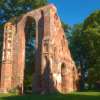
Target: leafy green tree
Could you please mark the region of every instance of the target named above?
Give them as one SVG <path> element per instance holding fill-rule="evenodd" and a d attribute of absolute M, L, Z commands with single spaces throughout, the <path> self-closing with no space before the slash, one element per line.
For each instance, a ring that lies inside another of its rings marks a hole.
<path fill-rule="evenodd" d="M 81 71 L 83 76 L 83 80 L 85 80 L 84 77 L 88 75 L 88 81 L 87 81 L 89 84 L 91 86 L 97 82 L 98 81 L 100 81 L 100 53 L 99 54 L 100 50 L 100 17 L 99 19 L 100 15 L 100 10 L 93 12 L 88 18 L 84 19 L 86 20 L 82 23 L 84 24 L 79 24 L 74 26 L 71 31 L 72 32 L 72 36 L 70 45 L 72 53 L 77 65 L 81 67 Z"/>
<path fill-rule="evenodd" d="M 69 44 L 71 51 L 72 55 L 76 63 L 77 68 L 80 70 L 82 75 L 81 76 L 80 88 L 83 89 L 84 87 L 84 81 L 85 83 L 84 79 L 85 80 L 87 76 L 87 66 L 86 62 L 87 64 L 86 60 L 85 53 L 83 45 L 84 40 L 83 42 L 82 38 L 83 30 L 82 32 L 83 24 L 77 24 L 73 26 L 71 30 L 71 34 L 72 34 L 70 41 L 70 46 Z"/>
<path fill-rule="evenodd" d="M 15 17 L 16 19 L 17 20 L 19 16 L 27 12 L 42 6 L 47 4 L 49 2 L 46 0 L 0 0 L 0 21 L 2 21 L 2 23 L 0 23 L 1 24 L 2 24 L 7 21 L 10 20 L 12 20 L 13 17 L 13 21 Z"/>
<path fill-rule="evenodd" d="M 89 16 L 84 22 L 83 28 L 82 32 L 83 30 L 83 36 L 82 38 L 84 42 L 84 46 L 86 54 L 86 58 L 88 63 L 89 71 L 89 76 L 88 81 L 90 81 L 89 83 L 92 82 L 92 84 L 96 83 L 96 81 L 100 81 L 100 10 L 99 10 L 97 11 L 96 11 Z M 93 81 L 92 81 L 89 80 L 93 79 Z M 92 76 L 91 74 L 92 71 Z"/>

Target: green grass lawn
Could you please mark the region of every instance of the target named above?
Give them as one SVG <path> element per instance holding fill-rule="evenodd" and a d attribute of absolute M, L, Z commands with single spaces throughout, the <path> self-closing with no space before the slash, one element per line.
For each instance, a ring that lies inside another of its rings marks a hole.
<path fill-rule="evenodd" d="M 42 95 L 33 95 L 35 94 L 31 95 L 26 95 L 20 96 L 9 94 L 3 95 L 5 94 L 0 94 L 0 100 L 100 100 L 100 92 L 75 92 L 77 93 L 66 94 L 68 95 L 56 94 Z"/>

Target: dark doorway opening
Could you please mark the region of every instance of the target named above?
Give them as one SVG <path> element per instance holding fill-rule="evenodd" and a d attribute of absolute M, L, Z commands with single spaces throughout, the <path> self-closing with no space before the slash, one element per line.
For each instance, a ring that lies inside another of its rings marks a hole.
<path fill-rule="evenodd" d="M 25 63 L 24 78 L 24 93 L 32 93 L 32 88 L 33 74 L 35 71 L 35 56 L 36 50 L 35 45 L 36 35 L 35 37 L 36 33 L 36 26 L 35 19 L 31 17 L 27 17 L 25 28 Z"/>

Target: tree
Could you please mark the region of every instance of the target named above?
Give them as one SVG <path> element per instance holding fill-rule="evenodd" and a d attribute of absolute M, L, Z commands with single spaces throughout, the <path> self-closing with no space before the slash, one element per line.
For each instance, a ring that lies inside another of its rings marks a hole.
<path fill-rule="evenodd" d="M 87 18 L 85 20 L 82 24 L 75 25 L 72 29 L 72 34 L 71 43 L 70 45 L 73 56 L 76 62 L 76 64 L 81 66 L 81 70 L 83 78 L 83 80 L 85 80 L 84 77 L 88 75 L 88 80 L 87 82 L 89 83 L 90 87 L 98 81 L 100 81 L 100 53 L 99 54 L 100 50 L 100 18 L 99 20 L 100 15 L 100 11 L 97 11 L 93 13 Z"/>
<path fill-rule="evenodd" d="M 77 68 L 81 71 L 81 77 L 80 88 L 83 89 L 84 88 L 84 84 L 87 77 L 87 66 L 86 62 L 87 64 L 86 60 L 85 53 L 83 45 L 84 40 L 83 42 L 82 38 L 83 32 L 82 30 L 83 26 L 83 22 L 82 24 L 77 24 L 72 27 L 71 33 L 72 35 L 70 41 L 71 39 L 70 44 L 70 46 L 69 44 L 71 51 L 72 55 L 76 63 Z"/>
<path fill-rule="evenodd" d="M 47 0 L 0 0 L 0 12 L 1 10 L 0 15 L 0 20 L 3 22 L 5 22 L 9 20 L 9 19 L 13 17 L 17 17 L 23 14 L 24 13 L 28 12 L 29 11 L 37 8 L 47 4 L 48 3 Z"/>
<path fill-rule="evenodd" d="M 92 78 L 93 79 L 92 84 L 96 83 L 96 81 L 100 81 L 100 10 L 99 10 L 97 11 L 96 11 L 89 16 L 84 22 L 83 29 L 83 38 L 82 38 L 84 42 L 84 46 L 86 54 L 86 58 L 88 63 L 89 71 L 89 76 L 88 80 L 89 82 Z M 92 72 L 92 76 L 91 74 Z"/>

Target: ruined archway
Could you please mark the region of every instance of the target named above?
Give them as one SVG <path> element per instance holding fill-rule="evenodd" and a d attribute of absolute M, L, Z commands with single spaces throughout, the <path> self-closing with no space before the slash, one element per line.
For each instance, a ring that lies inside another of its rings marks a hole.
<path fill-rule="evenodd" d="M 25 93 L 30 92 L 32 92 L 32 80 L 34 76 L 33 75 L 34 71 L 35 73 L 35 66 L 36 68 L 35 64 L 35 60 L 36 46 L 35 42 L 36 40 L 36 23 L 34 18 L 28 16 L 26 21 L 24 30 L 25 32 L 25 61 L 24 76 L 24 85 L 23 83 L 24 87 L 24 91 Z"/>
<path fill-rule="evenodd" d="M 33 77 L 32 75 L 33 81 L 31 82 L 32 84 L 32 88 L 33 92 L 37 92 L 41 94 L 42 90 L 50 92 L 49 91 L 49 87 L 51 90 L 51 87 L 56 89 L 60 91 L 62 93 L 66 93 L 74 90 L 73 85 L 72 87 L 73 79 L 71 71 L 72 73 L 72 67 L 75 66 L 71 57 L 70 52 L 68 48 L 68 43 L 66 39 L 62 37 L 65 37 L 64 33 L 59 17 L 55 16 L 55 15 L 57 12 L 57 10 L 55 6 L 51 4 L 40 8 L 33 11 L 28 12 L 17 19 L 17 23 L 12 24 L 11 22 L 9 23 L 7 23 L 7 27 L 11 27 L 7 29 L 5 29 L 4 33 L 4 37 L 8 37 L 3 41 L 3 53 L 2 60 L 1 79 L 1 84 L 0 91 L 3 92 L 8 92 L 14 89 L 18 89 L 21 94 L 23 93 L 23 88 L 24 84 L 23 83 L 25 79 L 24 79 L 25 74 L 24 70 L 26 69 L 25 63 L 26 55 L 25 55 L 27 51 L 25 48 L 26 48 L 27 38 L 30 32 L 24 30 L 29 26 L 29 27 L 32 26 L 33 18 L 35 21 L 35 25 L 36 25 L 34 34 L 32 35 L 35 35 L 35 49 L 33 51 L 35 50 L 35 67 L 32 63 Z M 47 82 L 48 81 L 47 85 L 47 89 L 46 87 L 43 88 L 45 81 Z M 61 65 L 61 70 L 60 68 L 58 69 L 59 66 L 57 65 L 61 62 L 63 62 Z M 43 64 L 44 58 L 46 61 L 46 65 Z M 56 82 L 54 81 L 58 82 L 57 85 L 54 85 L 53 82 Z M 12 34 L 11 35 L 12 38 L 9 37 L 8 34 Z M 30 59 L 30 60 L 34 62 L 34 58 Z M 52 62 L 51 64 L 50 58 L 52 58 Z M 42 80 L 44 76 L 45 80 Z M 55 89 L 52 89 L 52 93 L 54 90 Z M 63 42 L 65 45 L 62 45 Z M 63 46 L 63 50 L 61 47 Z M 55 49 L 56 47 L 56 51 L 55 53 Z M 66 69 L 67 67 L 67 71 L 65 71 Z M 46 79 L 46 75 L 48 76 Z M 31 23 L 28 25 L 26 24 Z M 31 28 L 34 29 L 34 28 L 35 27 Z M 34 41 L 34 39 L 31 40 Z M 63 59 L 64 61 L 64 62 L 62 61 Z M 10 43 L 9 41 L 10 38 Z M 59 75 L 60 77 L 57 76 Z M 60 81 L 55 81 L 58 80 Z"/>
<path fill-rule="evenodd" d="M 26 52 L 27 54 L 26 45 L 28 37 L 27 34 L 28 36 L 31 31 L 31 29 L 29 29 L 30 32 L 27 32 L 27 28 L 32 28 L 34 32 L 32 33 L 34 33 L 32 37 L 31 35 L 32 41 L 30 42 L 33 42 L 34 48 L 33 53 L 34 51 L 33 57 L 34 55 L 33 59 L 30 59 L 31 62 L 32 60 L 34 64 L 33 65 L 33 69 L 32 67 L 33 71 L 32 75 L 33 80 L 32 85 L 32 90 L 35 91 L 40 91 L 40 87 L 41 75 L 41 68 L 42 64 L 41 66 L 42 60 L 41 62 L 42 57 L 41 52 L 42 54 L 42 43 L 44 31 L 44 17 L 42 9 L 39 13 L 38 20 L 35 18 L 35 14 L 34 16 L 28 15 L 22 18 L 22 19 L 18 24 L 18 31 L 21 38 L 19 45 L 20 45 L 19 51 L 19 55 L 18 64 L 21 65 L 21 70 L 19 70 L 20 74 L 19 74 L 20 79 L 19 81 L 23 82 L 24 79 L 25 81 L 24 77 L 25 79 L 24 75 L 25 76 L 24 70 L 26 66 L 25 65 L 26 55 L 25 57 Z M 33 23 L 34 21 L 35 23 L 32 24 L 32 20 L 34 19 Z M 34 27 L 34 24 L 35 24 L 36 27 Z M 29 27 L 31 26 L 33 25 L 33 27 Z M 19 60 L 21 57 L 21 61 Z"/>

